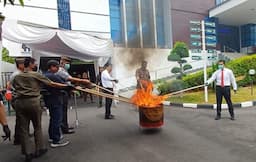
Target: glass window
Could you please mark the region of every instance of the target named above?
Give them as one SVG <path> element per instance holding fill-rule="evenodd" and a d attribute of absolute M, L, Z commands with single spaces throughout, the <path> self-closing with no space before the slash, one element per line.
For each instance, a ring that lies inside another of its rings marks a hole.
<path fill-rule="evenodd" d="M 139 29 L 138 31 L 139 26 L 138 21 L 138 11 L 137 0 L 127 0 L 125 1 L 126 5 L 126 15 L 127 31 L 128 47 L 139 47 L 140 42 L 139 33 Z"/>
<path fill-rule="evenodd" d="M 142 27 L 143 43 L 143 47 L 152 48 L 154 47 L 154 32 L 153 15 L 153 5 L 152 0 L 141 0 L 141 11 L 142 23 L 141 21 Z"/>
<path fill-rule="evenodd" d="M 155 4 L 156 8 L 156 21 L 157 39 L 157 43 L 158 47 L 162 48 L 167 47 L 167 42 L 165 40 L 165 36 L 164 32 L 165 34 L 164 18 L 164 1 L 162 0 L 157 0 L 155 1 L 156 5 Z"/>
<path fill-rule="evenodd" d="M 111 37 L 114 43 L 117 44 L 123 44 L 124 41 L 123 36 L 121 13 L 120 7 L 121 8 L 120 0 L 109 0 L 110 10 L 110 16 L 111 32 Z"/>
<path fill-rule="evenodd" d="M 57 0 L 58 12 L 58 23 L 60 28 L 71 30 L 71 25 L 70 10 L 70 5 L 69 0 Z"/>

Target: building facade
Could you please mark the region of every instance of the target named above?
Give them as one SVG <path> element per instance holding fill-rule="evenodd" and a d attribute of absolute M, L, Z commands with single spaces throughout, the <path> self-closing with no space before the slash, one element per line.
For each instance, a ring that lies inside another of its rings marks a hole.
<path fill-rule="evenodd" d="M 216 7 L 212 8 L 209 12 L 210 17 L 214 17 L 218 19 L 218 38 L 220 46 L 222 51 L 238 52 L 247 53 L 256 53 L 256 17 L 256 1 L 254 0 L 217 0 L 216 3 Z"/>
<path fill-rule="evenodd" d="M 207 10 L 215 6 L 215 0 L 193 0 L 193 4 L 190 0 L 99 0 L 50 0 L 52 1 L 39 0 L 33 1 L 25 0 L 25 8 L 18 5 L 12 6 L 8 5 L 4 7 L 0 4 L 0 9 L 6 17 L 56 28 L 62 28 L 68 30 L 82 31 L 92 35 L 113 40 L 114 46 L 114 51 L 112 61 L 116 66 L 114 72 L 118 79 L 126 83 L 123 87 L 128 87 L 136 83 L 134 75 L 136 68 L 140 67 L 140 62 L 144 60 L 148 61 L 151 74 L 153 80 L 165 77 L 172 75 L 169 70 L 176 65 L 176 63 L 168 62 L 167 58 L 173 45 L 177 41 L 183 41 L 189 44 L 189 24 L 190 20 L 201 20 L 208 16 Z M 188 59 L 193 68 L 199 68 L 203 65 L 201 61 L 197 62 Z"/>

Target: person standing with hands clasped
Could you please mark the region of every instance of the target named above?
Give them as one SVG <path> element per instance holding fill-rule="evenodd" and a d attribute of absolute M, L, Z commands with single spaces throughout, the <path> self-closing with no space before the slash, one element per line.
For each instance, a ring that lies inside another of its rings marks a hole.
<path fill-rule="evenodd" d="M 228 107 L 231 118 L 229 119 L 234 120 L 235 120 L 233 105 L 231 99 L 230 87 L 231 85 L 232 84 L 235 94 L 237 90 L 237 86 L 235 78 L 233 73 L 232 70 L 229 69 L 225 67 L 225 60 L 221 60 L 219 61 L 218 62 L 218 70 L 214 72 L 212 76 L 205 84 L 207 86 L 214 81 L 216 81 L 216 92 L 217 110 L 217 115 L 215 119 L 215 120 L 219 120 L 221 117 L 221 107 L 223 95 L 225 99 L 227 104 L 228 104 Z"/>
<path fill-rule="evenodd" d="M 104 94 L 105 93 L 113 95 L 113 91 L 114 83 L 118 83 L 118 80 L 111 77 L 110 72 L 111 74 L 112 69 L 112 65 L 108 63 L 105 66 L 105 70 L 102 72 L 101 77 L 102 84 L 105 89 L 106 89 L 108 90 L 104 90 Z M 106 96 L 105 111 L 105 119 L 113 119 L 114 117 L 115 116 L 111 114 L 111 110 L 112 100 L 111 98 L 107 98 Z"/>

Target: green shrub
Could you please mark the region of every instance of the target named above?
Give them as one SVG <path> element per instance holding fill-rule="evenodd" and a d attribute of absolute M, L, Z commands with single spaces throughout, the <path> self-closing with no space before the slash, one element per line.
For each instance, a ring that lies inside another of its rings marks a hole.
<path fill-rule="evenodd" d="M 158 91 L 159 90 L 161 94 L 165 94 L 177 91 L 184 89 L 188 87 L 186 83 L 184 81 L 180 80 L 171 80 L 173 81 L 165 82 L 161 83 L 158 87 Z"/>
<path fill-rule="evenodd" d="M 188 86 L 189 87 L 197 86 L 200 85 L 204 84 L 204 75 L 203 70 L 192 74 L 188 74 L 184 77 L 182 79 Z M 213 72 L 212 69 L 213 68 L 208 68 L 207 71 L 207 76 L 211 76 Z"/>
<path fill-rule="evenodd" d="M 237 82 L 239 86 L 246 86 L 250 84 L 251 82 L 251 78 L 248 73 L 249 69 L 255 69 L 256 71 L 256 55 L 249 55 L 251 56 L 246 56 L 233 60 L 230 61 L 225 65 L 229 68 L 233 70 L 235 77 L 244 76 L 245 76 L 244 79 Z M 189 74 L 186 76 L 181 79 L 189 86 L 187 87 L 191 87 L 199 85 L 204 84 L 204 76 L 203 71 L 201 71 L 191 74 Z M 211 77 L 212 73 L 216 70 L 216 66 L 214 64 L 212 67 L 207 69 L 207 74 L 208 78 Z M 256 83 L 256 76 L 252 77 L 254 83 Z"/>

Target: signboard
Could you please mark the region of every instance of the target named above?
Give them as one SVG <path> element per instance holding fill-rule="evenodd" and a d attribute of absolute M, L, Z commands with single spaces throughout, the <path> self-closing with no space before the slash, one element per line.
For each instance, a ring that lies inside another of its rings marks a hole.
<path fill-rule="evenodd" d="M 212 41 L 216 42 L 217 39 L 215 35 L 207 35 L 206 37 L 206 41 Z"/>
<path fill-rule="evenodd" d="M 202 51 L 203 45 L 207 51 L 207 56 L 208 60 L 215 60 L 217 59 L 216 50 L 215 51 L 217 44 L 216 27 L 216 23 L 211 19 L 204 21 L 204 31 L 202 31 L 201 22 L 202 21 L 190 21 L 190 32 L 191 30 L 190 38 L 190 42 L 192 57 L 191 55 L 192 60 L 202 60 L 203 58 Z M 205 34 L 205 44 L 202 44 L 202 35 Z"/>
<path fill-rule="evenodd" d="M 211 54 L 216 53 L 216 50 L 212 49 L 208 49 L 207 52 L 209 53 L 213 53 Z"/>
<path fill-rule="evenodd" d="M 202 60 L 202 56 L 192 56 L 192 60 Z"/>
<path fill-rule="evenodd" d="M 206 21 L 205 24 L 206 27 L 210 27 L 215 28 L 216 26 L 215 22 L 212 22 Z"/>
<path fill-rule="evenodd" d="M 191 41 L 191 46 L 200 47 L 201 47 L 202 43 L 199 41 Z"/>
<path fill-rule="evenodd" d="M 202 50 L 200 49 L 191 49 L 191 53 L 201 53 Z"/>
<path fill-rule="evenodd" d="M 201 39 L 201 35 L 199 34 L 191 34 L 190 37 L 192 39 Z"/>
<path fill-rule="evenodd" d="M 207 28 L 209 29 L 205 29 L 205 33 L 208 34 L 214 34 L 215 36 L 216 32 L 216 31 L 217 30 L 213 29 Z"/>
<path fill-rule="evenodd" d="M 190 21 L 190 24 L 193 25 L 200 26 L 201 25 L 201 21 Z"/>
<path fill-rule="evenodd" d="M 195 27 L 191 27 L 190 30 L 192 32 L 200 33 L 201 32 L 201 28 Z"/>
<path fill-rule="evenodd" d="M 213 43 L 208 42 L 207 44 L 206 42 L 206 46 L 212 47 L 216 47 L 217 46 L 216 42 L 211 42 Z"/>

